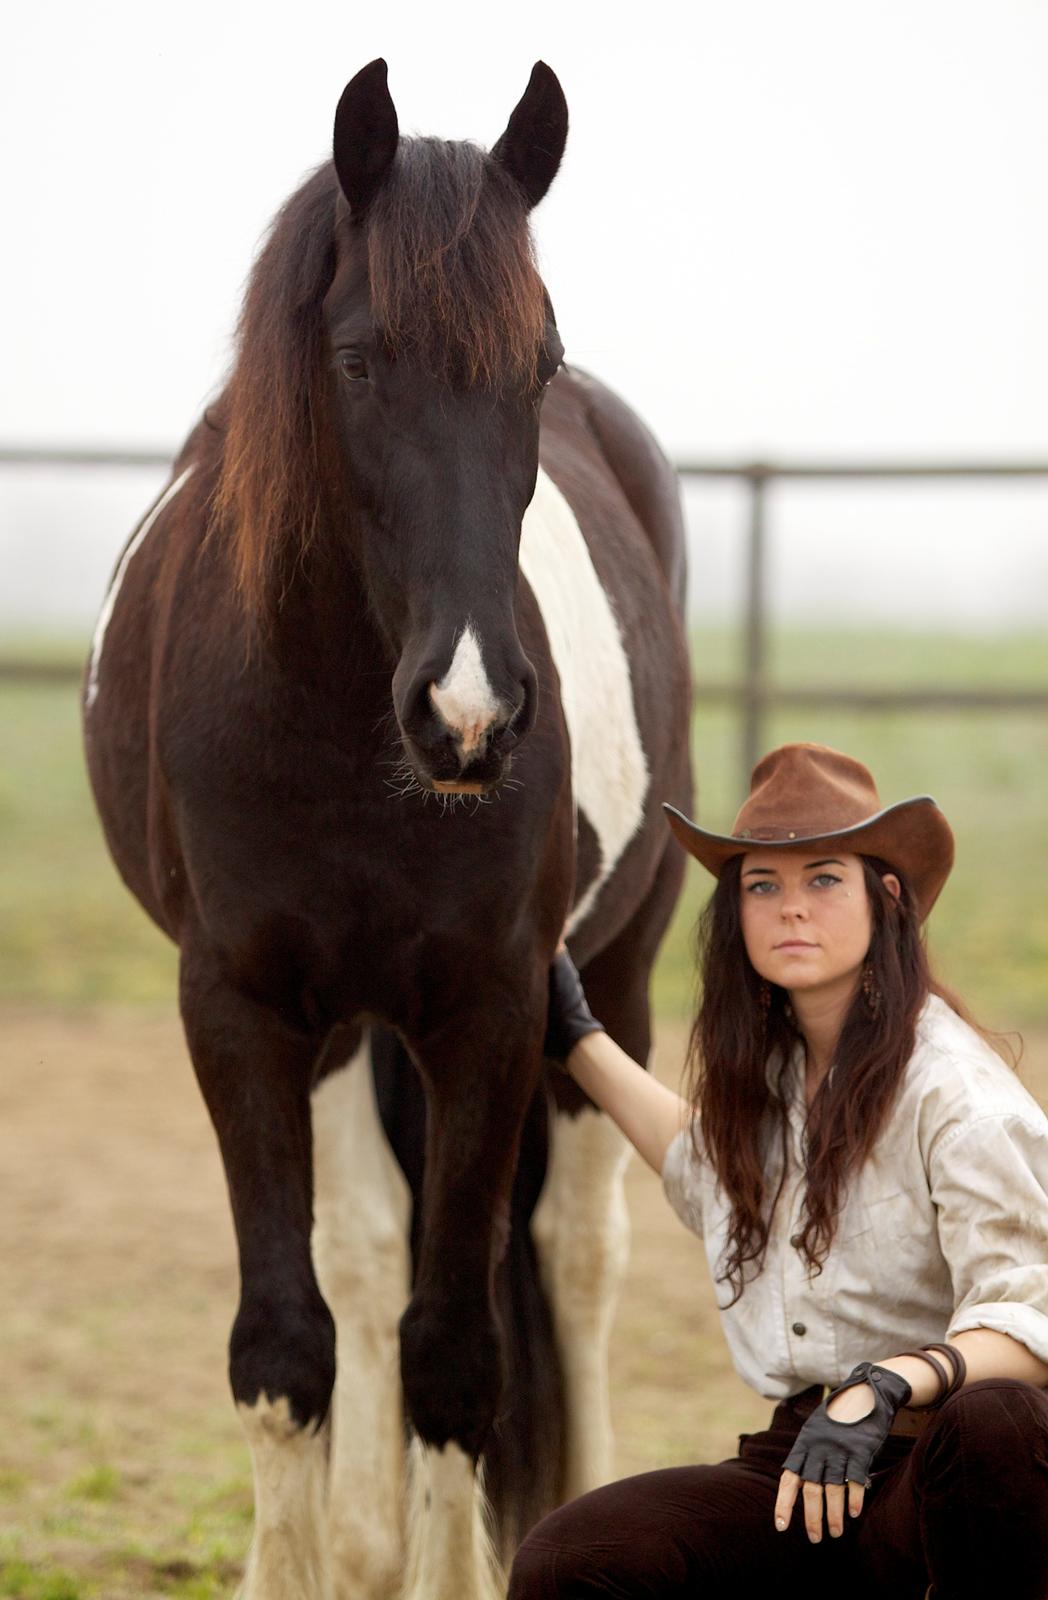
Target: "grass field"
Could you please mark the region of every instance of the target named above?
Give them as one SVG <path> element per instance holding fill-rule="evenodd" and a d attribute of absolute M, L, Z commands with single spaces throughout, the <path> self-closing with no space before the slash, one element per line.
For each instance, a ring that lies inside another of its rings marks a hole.
<path fill-rule="evenodd" d="M 83 772 L 74 689 L 0 687 L 0 1174 L 0 1318 L 7 1402 L 0 1451 L 0 1595 L 30 1600 L 215 1600 L 232 1592 L 250 1533 L 250 1469 L 225 1386 L 224 1345 L 237 1294 L 232 1236 L 220 1164 L 174 1017 L 174 954 L 122 888 L 105 853 Z M 1048 797 L 1048 725 L 1035 715 L 831 715 L 814 709 L 773 718 L 765 745 L 802 737 L 840 746 L 870 762 L 886 801 L 929 790 L 939 799 L 958 832 L 959 863 L 932 921 L 931 944 L 939 967 L 988 1022 L 1029 1032 L 1024 1078 L 1043 1099 L 1048 1095 Z M 628 1178 L 635 1241 L 613 1348 L 613 1399 L 622 1471 L 727 1454 L 737 1431 L 760 1424 L 768 1408 L 731 1374 L 696 1242 L 671 1217 L 654 1180 L 635 1161 Z M 791 632 L 774 639 L 773 672 L 783 682 L 1048 685 L 1048 646 L 1037 636 L 978 639 Z M 656 978 L 663 1076 L 678 1072 L 692 987 L 689 932 L 707 882 L 694 867 Z M 693 722 L 700 818 L 713 827 L 729 826 L 739 800 L 738 724 L 729 712 L 701 710 Z M 695 639 L 696 672 L 711 679 L 732 676 L 731 636 L 704 632 Z M 82 652 L 81 642 L 33 640 L 39 653 Z M 28 641 L 0 640 L 0 652 L 23 653 Z"/>
<path fill-rule="evenodd" d="M 1048 1019 L 1048 785 L 1048 719 L 1031 713 L 840 713 L 811 709 L 773 715 L 765 732 L 766 748 L 789 739 L 811 739 L 853 752 L 873 767 L 885 802 L 924 792 L 933 792 L 951 820 L 958 838 L 958 864 L 931 922 L 931 948 L 941 971 L 995 1027 L 1022 1026 Z M 0 687 L 0 999 L 63 1007 L 105 1004 L 167 1006 L 174 990 L 174 953 L 123 890 L 105 853 L 82 768 L 76 692 L 67 686 L 30 687 Z M 965 637 L 853 632 L 780 633 L 772 641 L 772 676 L 781 681 L 1048 687 L 1048 644 L 1042 636 Z M 693 732 L 699 815 L 707 826 L 729 828 L 740 798 L 738 718 L 725 708 L 696 711 Z M 691 1001 L 690 929 L 709 881 L 694 867 L 660 965 L 655 998 L 664 1015 L 683 1015 Z M 730 675 L 733 640 L 727 632 L 706 632 L 695 638 L 696 673 L 713 680 Z M 35 648 L 53 654 L 56 641 L 36 641 Z M 81 645 L 61 646 L 76 656 Z"/>
<path fill-rule="evenodd" d="M 175 1018 L 137 1014 L 6 1012 L 0 1007 L 0 1044 L 7 1053 L 0 1081 L 0 1307 L 5 1422 L 0 1434 L 0 1595 L 32 1600 L 227 1600 L 235 1589 L 250 1534 L 252 1503 L 250 1462 L 227 1389 L 224 1349 L 238 1294 L 232 1229 L 219 1157 Z M 620 1474 L 732 1454 L 738 1433 L 765 1425 L 770 1408 L 731 1371 L 700 1244 L 672 1215 L 654 1176 L 635 1159 L 626 1174 L 632 1233 L 630 1260 L 611 1343 L 611 1394 Z M 686 1030 L 665 1022 L 658 1029 L 657 1066 L 669 1083 L 678 1078 Z M 1023 1075 L 1032 1090 L 1048 1100 L 1048 1034 L 1031 1034 Z"/>

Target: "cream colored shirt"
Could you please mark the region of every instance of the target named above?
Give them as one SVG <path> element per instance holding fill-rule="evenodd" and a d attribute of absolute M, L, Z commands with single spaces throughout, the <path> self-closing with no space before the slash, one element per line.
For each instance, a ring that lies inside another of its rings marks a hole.
<path fill-rule="evenodd" d="M 932 996 L 920 1014 L 916 1042 L 893 1111 L 870 1157 L 850 1181 L 833 1243 L 820 1275 L 811 1277 L 791 1239 L 800 1229 L 803 1192 L 802 1136 L 805 1113 L 801 1051 L 789 1071 L 787 1176 L 771 1226 L 766 1256 L 760 1270 L 750 1267 L 743 1295 L 730 1309 L 727 1285 L 718 1284 L 722 1323 L 736 1370 L 761 1395 L 778 1400 L 816 1383 L 839 1384 L 858 1361 L 885 1359 L 905 1349 L 981 1326 L 1009 1334 L 1048 1363 L 1048 1118 L 1010 1069 L 942 1000 Z M 666 1195 L 686 1226 L 703 1238 L 714 1279 L 720 1275 L 729 1211 L 708 1161 L 696 1157 L 688 1128 L 670 1144 L 661 1173 Z"/>

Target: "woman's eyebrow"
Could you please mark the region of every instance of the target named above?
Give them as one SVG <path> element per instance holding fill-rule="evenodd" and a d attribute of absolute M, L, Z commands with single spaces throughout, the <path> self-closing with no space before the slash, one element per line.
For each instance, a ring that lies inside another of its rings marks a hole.
<path fill-rule="evenodd" d="M 756 875 L 777 875 L 778 869 L 772 866 L 757 866 L 746 870 L 741 876 L 746 877 Z M 807 863 L 803 869 L 805 871 L 811 871 L 818 867 L 830 865 L 836 865 L 843 868 L 844 863 L 837 858 L 825 858 L 825 859 Z"/>

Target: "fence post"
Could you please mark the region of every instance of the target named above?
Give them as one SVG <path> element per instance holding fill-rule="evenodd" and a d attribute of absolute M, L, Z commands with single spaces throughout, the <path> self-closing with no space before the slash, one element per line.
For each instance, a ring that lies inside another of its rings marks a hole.
<path fill-rule="evenodd" d="M 739 793 L 741 799 L 748 790 L 752 770 L 763 751 L 763 717 L 765 698 L 765 651 L 766 491 L 771 469 L 763 465 L 755 465 L 747 469 L 746 476 L 750 489 L 750 513 L 747 546 L 743 720 L 741 751 L 742 772 Z"/>

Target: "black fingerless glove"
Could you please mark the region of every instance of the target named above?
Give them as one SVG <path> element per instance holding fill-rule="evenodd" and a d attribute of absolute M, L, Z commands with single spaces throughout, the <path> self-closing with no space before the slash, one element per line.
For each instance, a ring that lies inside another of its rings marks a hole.
<path fill-rule="evenodd" d="M 547 1026 L 543 1049 L 545 1057 L 563 1064 L 574 1045 L 587 1034 L 604 1030 L 589 1010 L 579 974 L 569 954 L 563 951 L 554 958 L 549 970 L 549 996 Z"/>
<path fill-rule="evenodd" d="M 871 1463 L 890 1432 L 896 1413 L 910 1401 L 912 1389 L 905 1379 L 891 1370 L 869 1362 L 860 1362 L 839 1387 L 833 1390 L 805 1421 L 784 1464 L 784 1470 L 795 1472 L 805 1481 L 838 1484 L 853 1481 L 868 1486 Z M 870 1383 L 874 1396 L 873 1410 L 855 1422 L 839 1422 L 828 1415 L 828 1406 L 835 1396 L 862 1383 Z"/>

